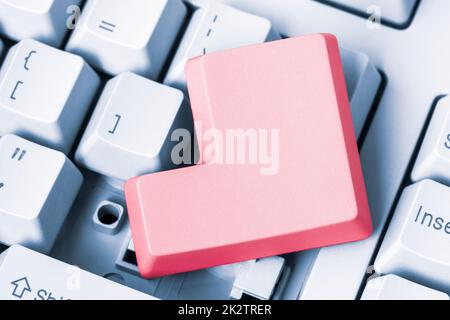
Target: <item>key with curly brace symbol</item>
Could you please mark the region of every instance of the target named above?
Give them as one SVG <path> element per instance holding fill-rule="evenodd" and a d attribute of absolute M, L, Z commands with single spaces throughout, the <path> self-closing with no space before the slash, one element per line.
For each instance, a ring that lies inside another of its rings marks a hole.
<path fill-rule="evenodd" d="M 26 58 L 25 57 L 24 69 L 28 71 L 29 71 L 29 60 L 31 59 L 32 55 L 37 53 L 37 51 L 33 50 L 34 51 L 30 51 L 30 52 Z"/>

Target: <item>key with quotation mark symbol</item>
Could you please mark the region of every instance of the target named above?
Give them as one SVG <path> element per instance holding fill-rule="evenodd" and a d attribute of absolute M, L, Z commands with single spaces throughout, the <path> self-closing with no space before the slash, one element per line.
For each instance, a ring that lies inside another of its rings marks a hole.
<path fill-rule="evenodd" d="M 0 189 L 0 242 L 8 246 L 15 244 L 25 244 L 29 247 L 43 252 L 47 252 L 51 248 L 82 183 L 82 175 L 64 154 L 41 146 L 14 135 L 5 135 L 0 138 L 0 182 L 3 184 L 7 183 L 9 187 Z"/>
<path fill-rule="evenodd" d="M 20 154 L 17 160 L 17 161 L 21 162 L 20 161 L 23 159 L 27 152 L 26 150 L 21 150 L 20 148 L 16 148 L 11 158 L 11 159 L 15 159 L 18 154 L 20 153 Z"/>

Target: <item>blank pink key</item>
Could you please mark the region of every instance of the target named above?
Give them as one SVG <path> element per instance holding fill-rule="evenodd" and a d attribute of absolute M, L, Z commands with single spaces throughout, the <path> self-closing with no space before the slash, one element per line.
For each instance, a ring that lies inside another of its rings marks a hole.
<path fill-rule="evenodd" d="M 263 257 L 364 239 L 370 235 L 372 227 L 338 46 L 335 36 L 324 34 L 311 35 L 209 54 L 190 60 L 186 69 L 190 97 L 204 163 L 193 167 L 139 177 L 127 182 L 125 189 L 135 248 L 140 272 L 145 277 L 155 277 Z M 233 145 L 230 132 L 239 133 L 247 133 L 246 143 Z"/>

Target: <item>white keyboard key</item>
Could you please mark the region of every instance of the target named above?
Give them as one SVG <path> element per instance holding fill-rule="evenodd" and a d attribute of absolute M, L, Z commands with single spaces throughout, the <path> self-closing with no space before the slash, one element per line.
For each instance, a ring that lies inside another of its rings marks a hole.
<path fill-rule="evenodd" d="M 270 21 L 264 18 L 249 14 L 226 5 L 218 3 L 211 3 L 211 4 L 195 11 L 191 19 L 182 41 L 164 81 L 165 84 L 185 90 L 186 84 L 184 69 L 186 63 L 190 58 L 216 51 L 248 45 L 262 43 L 267 41 L 279 39 L 279 34 L 273 29 Z"/>
<path fill-rule="evenodd" d="M 36 41 L 28 39 L 22 41 L 11 48 L 0 71 L 0 136 L 9 133 L 16 133 L 28 139 L 58 150 L 65 152 L 69 151 L 98 88 L 100 80 L 93 70 L 78 56 L 56 49 Z"/>
<path fill-rule="evenodd" d="M 31 250 L 21 246 L 16 245 L 11 247 L 0 256 L 0 300 L 155 300 L 156 298 L 132 289 L 85 271 L 75 266 L 72 266 L 55 259 Z"/>
<path fill-rule="evenodd" d="M 276 256 L 243 262 L 239 264 L 240 269 L 234 282 L 232 290 L 229 297 L 234 300 L 242 300 L 248 297 L 260 300 L 270 300 L 274 294 L 285 267 L 285 259 L 281 257 Z"/>
<path fill-rule="evenodd" d="M 339 5 L 351 9 L 356 10 L 358 13 L 371 16 L 373 19 L 377 19 L 377 17 L 381 17 L 381 21 L 385 21 L 396 25 L 402 27 L 409 21 L 418 0 L 324 0 L 327 2 Z"/>
<path fill-rule="evenodd" d="M 450 185 L 450 97 L 445 97 L 438 102 L 431 121 L 412 173 L 412 180 L 417 181 L 428 178 Z"/>
<path fill-rule="evenodd" d="M 163 152 L 167 139 L 171 139 L 170 130 L 182 108 L 187 108 L 184 103 L 184 96 L 181 91 L 155 82 L 131 73 L 123 73 L 108 82 L 93 115 L 76 153 L 77 163 L 95 172 L 124 181 L 136 176 L 161 170 L 170 158 L 170 149 L 167 154 Z"/>
<path fill-rule="evenodd" d="M 368 282 L 361 298 L 361 300 L 449 300 L 449 296 L 446 294 L 426 287 L 394 275 L 388 275 L 386 276 L 380 277 L 373 279 Z"/>
<path fill-rule="evenodd" d="M 82 56 L 92 65 L 111 75 L 115 75 L 127 71 L 134 72 L 153 79 L 157 78 L 176 39 L 187 13 L 185 5 L 179 0 L 136 0 L 132 1 L 114 0 L 88 0 L 75 30 L 70 39 L 66 49 Z"/>
<path fill-rule="evenodd" d="M 367 55 L 362 53 L 342 48 L 341 49 L 341 57 L 344 68 L 344 70 L 349 97 L 351 104 L 351 108 L 356 137 L 360 136 L 374 102 L 376 96 L 382 83 L 382 79 L 380 74 Z"/>
<path fill-rule="evenodd" d="M 450 196 L 450 188 L 430 180 L 424 180 L 406 188 L 403 192 L 375 262 L 375 270 L 381 274 L 395 274 L 412 279 L 417 279 L 427 286 L 448 292 L 450 287 Z"/>
<path fill-rule="evenodd" d="M 0 0 L 0 33 L 16 41 L 24 39 L 31 38 L 44 42 L 53 46 L 60 46 L 64 37 L 69 30 L 66 21 L 70 18 L 67 13 L 67 9 L 72 5 L 79 5 L 81 0 L 35 0 L 31 1 L 27 0 Z"/>
<path fill-rule="evenodd" d="M 60 229 L 82 184 L 83 177 L 74 165 L 62 153 L 38 145 L 13 135 L 5 135 L 0 140 L 0 242 L 6 245 L 20 244 L 42 252 L 48 252 L 51 248 Z"/>

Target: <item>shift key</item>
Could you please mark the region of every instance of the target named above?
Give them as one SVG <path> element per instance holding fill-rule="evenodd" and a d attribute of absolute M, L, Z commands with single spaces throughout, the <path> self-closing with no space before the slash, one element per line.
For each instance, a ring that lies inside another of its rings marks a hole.
<path fill-rule="evenodd" d="M 39 253 L 18 245 L 11 247 L 0 255 L 0 300 L 120 300 L 124 299 L 139 300 L 151 300 L 155 298 L 103 278 Z"/>

